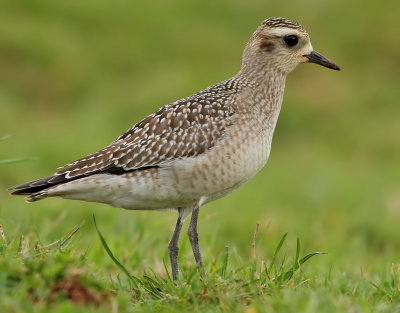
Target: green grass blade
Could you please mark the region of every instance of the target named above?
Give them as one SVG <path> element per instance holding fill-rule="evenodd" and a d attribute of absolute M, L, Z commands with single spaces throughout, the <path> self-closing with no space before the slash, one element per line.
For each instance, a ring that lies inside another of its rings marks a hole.
<path fill-rule="evenodd" d="M 301 259 L 299 260 L 298 265 L 299 266 L 300 266 L 310 259 L 311 258 L 316 255 L 323 255 L 328 253 L 325 252 L 315 252 L 311 253 L 305 256 Z"/>
<path fill-rule="evenodd" d="M 283 275 L 280 276 L 283 278 L 283 281 L 290 279 L 293 276 L 294 272 L 298 270 L 300 266 L 314 256 L 317 255 L 328 254 L 325 252 L 314 252 L 305 256 L 297 262 L 293 269 L 292 269 L 288 271 Z"/>
<path fill-rule="evenodd" d="M 171 281 L 171 277 L 169 273 L 168 267 L 167 267 L 165 259 L 163 257 L 163 262 L 167 277 L 169 281 Z"/>
<path fill-rule="evenodd" d="M 18 163 L 23 162 L 37 160 L 33 158 L 11 158 L 13 159 L 8 159 L 0 160 L 0 164 L 7 164 Z"/>
<path fill-rule="evenodd" d="M 139 279 L 131 275 L 125 267 L 116 259 L 105 240 L 98 227 L 96 221 L 95 216 L 93 213 L 93 218 L 95 227 L 98 234 L 101 242 L 104 248 L 109 256 L 112 260 L 119 268 L 122 272 L 126 274 L 126 275 L 138 290 L 139 289 L 138 282 L 140 283 Z"/>
<path fill-rule="evenodd" d="M 256 258 L 253 258 L 253 260 L 250 266 L 249 271 L 249 277 L 250 283 L 254 283 L 254 281 L 256 278 Z"/>
<path fill-rule="evenodd" d="M 225 278 L 227 270 L 227 266 L 229 258 L 229 246 L 226 246 L 226 248 L 225 252 L 222 266 L 221 270 L 221 274 L 222 278 Z"/>
<path fill-rule="evenodd" d="M 300 241 L 298 237 L 297 238 L 296 253 L 293 264 L 293 274 L 296 270 L 296 266 L 298 266 L 298 262 L 300 253 Z"/>
<path fill-rule="evenodd" d="M 368 279 L 366 279 L 368 282 L 380 292 L 390 298 L 390 294 L 385 290 L 377 284 L 372 281 Z"/>
<path fill-rule="evenodd" d="M 299 259 L 300 249 L 300 241 L 298 237 L 297 238 L 297 242 L 296 253 L 295 262 L 294 262 L 296 265 Z"/>
<path fill-rule="evenodd" d="M 147 275 L 144 275 L 144 278 L 147 283 L 147 285 L 150 289 L 149 290 L 151 291 L 152 295 L 159 299 L 161 299 L 162 298 L 161 289 L 158 283 Z"/>
<path fill-rule="evenodd" d="M 275 264 L 276 258 L 285 241 L 288 234 L 288 232 L 286 232 L 281 239 L 278 245 L 275 250 L 272 261 L 270 267 L 270 273 L 272 269 L 272 268 Z"/>
<path fill-rule="evenodd" d="M 277 272 L 278 273 L 274 275 L 278 278 L 277 279 L 276 281 L 280 284 L 282 284 L 284 280 L 284 275 L 281 274 L 284 273 L 285 269 L 284 270 L 284 266 L 286 263 L 286 256 L 284 256 L 282 260 L 279 268 Z"/>

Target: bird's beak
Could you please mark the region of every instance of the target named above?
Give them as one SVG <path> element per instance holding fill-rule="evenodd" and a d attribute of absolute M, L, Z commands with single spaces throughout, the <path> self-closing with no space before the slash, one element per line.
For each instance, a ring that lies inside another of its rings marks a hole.
<path fill-rule="evenodd" d="M 340 69 L 338 65 L 332 61 L 328 59 L 316 51 L 314 49 L 310 54 L 304 55 L 308 60 L 308 62 L 315 63 L 323 66 L 329 68 L 340 71 Z"/>

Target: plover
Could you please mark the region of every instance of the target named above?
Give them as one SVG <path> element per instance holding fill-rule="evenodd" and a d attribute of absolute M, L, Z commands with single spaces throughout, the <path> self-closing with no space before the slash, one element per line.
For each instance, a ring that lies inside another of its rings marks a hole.
<path fill-rule="evenodd" d="M 178 259 L 178 241 L 184 219 L 191 214 L 188 234 L 196 262 L 201 274 L 205 275 L 198 241 L 197 224 L 199 209 L 204 204 L 227 195 L 240 187 L 255 175 L 266 163 L 270 153 L 272 137 L 281 107 L 286 77 L 300 63 L 312 62 L 336 70 L 340 70 L 336 64 L 313 50 L 308 33 L 299 23 L 283 18 L 269 18 L 261 23 L 251 37 L 244 50 L 241 69 L 236 76 L 207 88 L 195 94 L 164 106 L 136 124 L 105 148 L 64 166 L 51 176 L 13 187 L 12 195 L 27 195 L 27 201 L 31 202 L 50 197 L 55 197 L 105 203 L 117 207 L 132 210 L 159 210 L 172 209 L 178 212 L 176 226 L 168 245 L 173 278 L 177 279 L 179 274 Z"/>

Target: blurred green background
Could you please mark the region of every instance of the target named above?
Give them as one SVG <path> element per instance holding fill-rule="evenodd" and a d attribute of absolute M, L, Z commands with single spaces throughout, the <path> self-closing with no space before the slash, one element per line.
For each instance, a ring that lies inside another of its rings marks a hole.
<path fill-rule="evenodd" d="M 303 252 L 324 251 L 330 254 L 313 260 L 316 272 L 324 271 L 333 265 L 347 272 L 380 270 L 400 258 L 400 91 L 400 52 L 398 20 L 400 9 L 397 1 L 264 1 L 212 0 L 180 1 L 97 1 L 9 0 L 0 3 L 0 137 L 10 135 L 8 139 L 0 142 L 0 159 L 27 158 L 23 163 L 0 163 L 0 221 L 10 239 L 34 230 L 46 241 L 54 240 L 85 219 L 87 223 L 81 235 L 80 246 L 106 258 L 92 224 L 91 213 L 95 213 L 102 231 L 112 247 L 126 247 L 118 254 L 136 273 L 150 266 L 157 268 L 161 256 L 167 259 L 167 244 L 177 217 L 171 212 L 129 212 L 99 204 L 50 199 L 27 205 L 21 197 L 10 197 L 7 187 L 52 174 L 57 167 L 106 146 L 128 128 L 161 106 L 235 75 L 240 68 L 241 55 L 247 41 L 261 21 L 272 16 L 283 16 L 300 22 L 309 32 L 314 48 L 341 66 L 341 73 L 314 65 L 302 65 L 288 77 L 283 107 L 275 134 L 271 156 L 267 166 L 251 181 L 236 193 L 207 205 L 200 211 L 199 240 L 207 260 L 214 259 L 228 245 L 238 252 L 236 257 L 246 259 L 250 256 L 252 236 L 257 222 L 261 224 L 257 246 L 260 257 L 270 257 L 279 238 L 289 231 L 288 249 L 294 249 L 296 236 L 301 238 Z M 193 262 L 187 239 L 181 236 L 183 259 Z M 140 254 L 140 263 L 129 263 L 132 254 Z"/>

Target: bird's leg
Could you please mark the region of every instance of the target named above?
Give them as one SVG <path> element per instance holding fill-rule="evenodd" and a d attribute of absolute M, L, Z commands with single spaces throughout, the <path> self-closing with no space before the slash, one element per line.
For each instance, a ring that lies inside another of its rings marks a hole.
<path fill-rule="evenodd" d="M 202 276 L 206 278 L 206 275 L 204 269 L 203 262 L 198 242 L 197 224 L 199 211 L 199 206 L 197 201 L 195 205 L 194 209 L 192 213 L 191 219 L 188 230 L 188 234 L 189 238 L 192 248 L 196 262 Z"/>
<path fill-rule="evenodd" d="M 180 211 L 179 213 L 174 231 L 172 236 L 169 242 L 168 247 L 171 265 L 173 280 L 177 280 L 179 275 L 178 255 L 179 251 L 178 244 L 179 237 L 182 227 L 183 223 L 182 221 Z"/>

